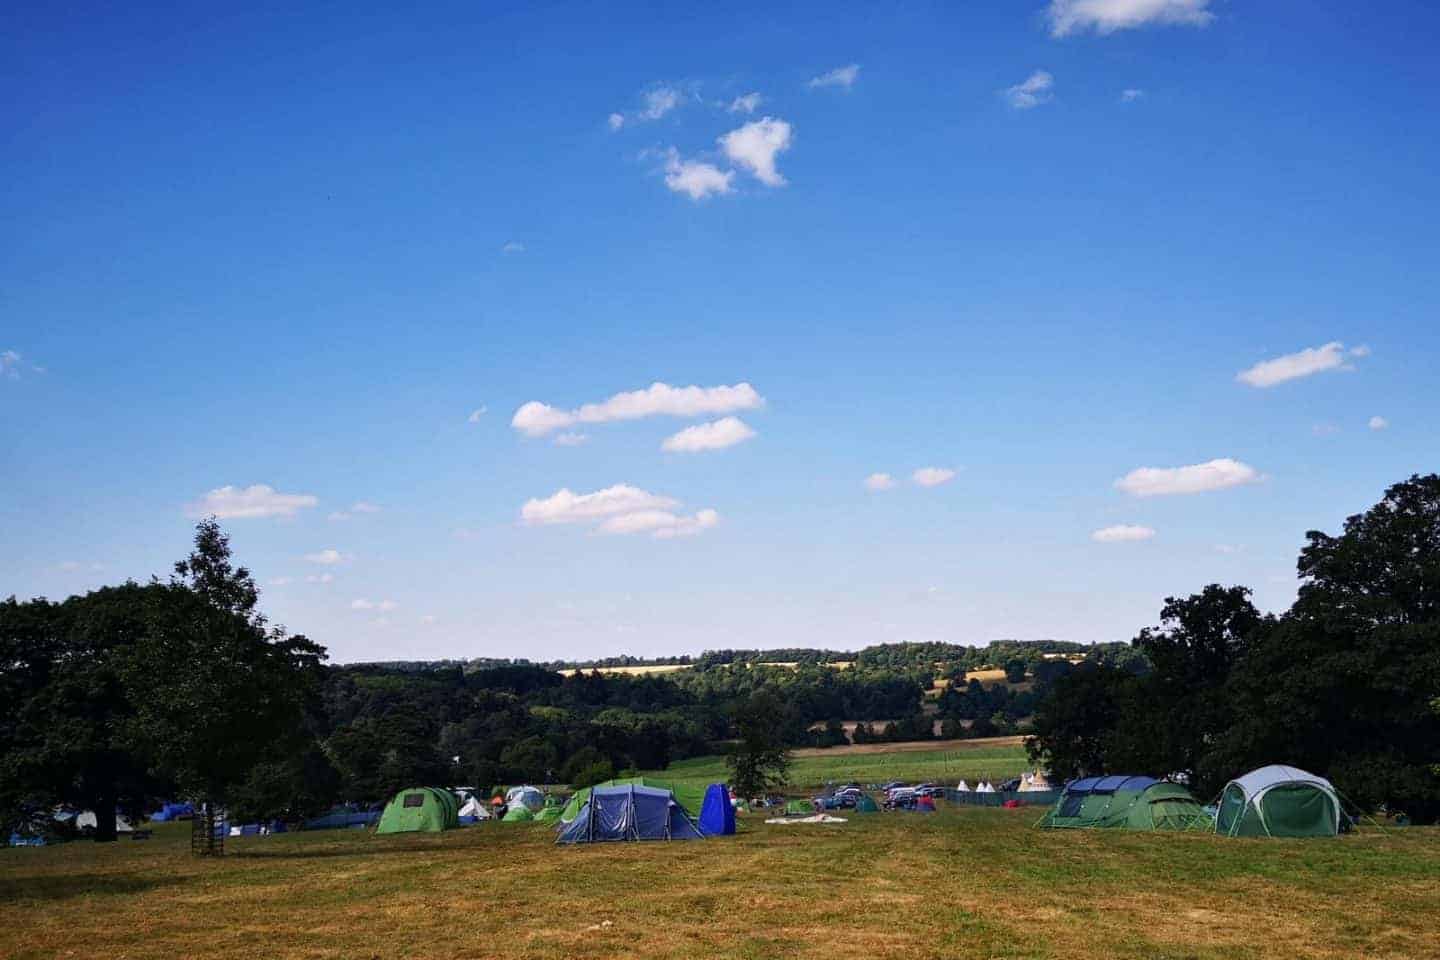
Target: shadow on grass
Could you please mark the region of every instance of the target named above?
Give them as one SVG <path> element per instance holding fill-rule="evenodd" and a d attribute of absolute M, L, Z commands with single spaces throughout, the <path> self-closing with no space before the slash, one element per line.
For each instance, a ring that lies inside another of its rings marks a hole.
<path fill-rule="evenodd" d="M 81 873 L 60 875 L 44 875 L 19 878 L 0 878 L 0 902 L 20 902 L 30 900 L 56 901 L 96 895 L 117 895 L 128 896 L 159 888 L 184 883 L 186 878 L 171 876 L 145 876 L 111 873 Z"/>
<path fill-rule="evenodd" d="M 357 844 L 343 846 L 312 848 L 280 848 L 261 850 L 246 850 L 227 853 L 225 859 L 289 861 L 301 861 L 315 859 L 360 857 L 364 858 L 392 854 L 419 854 L 444 851 L 452 848 L 438 845 L 432 846 L 402 846 Z"/>

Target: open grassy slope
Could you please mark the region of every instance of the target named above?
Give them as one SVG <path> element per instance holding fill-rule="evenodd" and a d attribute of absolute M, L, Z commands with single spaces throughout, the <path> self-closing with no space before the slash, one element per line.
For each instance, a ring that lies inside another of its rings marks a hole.
<path fill-rule="evenodd" d="M 152 841 L 0 851 L 0 957 L 28 960 L 56 957 L 138 960 L 344 958 L 766 958 L 1036 958 L 1101 957 L 1218 960 L 1436 956 L 1440 935 L 1440 830 L 1412 829 L 1317 841 L 1228 840 L 1209 836 L 1035 830 L 1035 811 L 967 808 L 932 814 L 871 814 L 838 826 L 769 826 L 751 819 L 737 837 L 694 842 L 555 848 L 551 831 L 540 825 L 486 825 L 439 835 L 377 837 L 350 831 L 239 839 L 221 862 L 190 858 L 185 824 L 164 826 Z"/>
<path fill-rule="evenodd" d="M 829 782 L 852 780 L 865 784 L 880 783 L 895 779 L 915 782 L 930 780 L 953 786 L 961 776 L 972 782 L 979 777 L 997 778 L 1017 775 L 1028 767 L 1021 737 L 1002 737 L 989 739 L 944 741 L 931 743 L 863 745 L 797 751 L 789 774 L 795 791 L 805 791 Z M 723 757 L 713 756 L 677 762 L 665 770 L 654 772 L 654 776 L 670 780 L 706 783 L 726 781 L 727 773 Z"/>

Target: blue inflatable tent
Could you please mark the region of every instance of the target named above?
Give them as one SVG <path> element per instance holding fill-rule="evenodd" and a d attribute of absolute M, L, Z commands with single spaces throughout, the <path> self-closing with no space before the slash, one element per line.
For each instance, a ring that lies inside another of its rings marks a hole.
<path fill-rule="evenodd" d="M 703 839 L 703 835 L 669 790 L 631 784 L 612 787 L 595 787 L 574 820 L 561 826 L 556 842 L 560 844 L 618 841 Z"/>
<path fill-rule="evenodd" d="M 735 815 L 726 784 L 716 783 L 708 786 L 703 802 L 698 823 L 699 830 L 706 835 L 731 835 L 735 833 Z"/>
<path fill-rule="evenodd" d="M 151 820 L 157 822 L 167 822 L 182 819 L 191 819 L 194 815 L 194 809 L 192 804 L 188 802 L 168 802 L 162 805 L 162 809 L 151 816 Z"/>

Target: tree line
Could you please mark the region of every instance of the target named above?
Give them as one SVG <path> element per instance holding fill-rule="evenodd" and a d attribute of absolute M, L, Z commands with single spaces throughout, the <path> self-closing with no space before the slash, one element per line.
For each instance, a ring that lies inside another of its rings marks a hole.
<path fill-rule="evenodd" d="M 1158 626 L 1140 631 L 1131 644 L 1144 658 L 1124 665 L 1089 664 L 1058 681 L 1036 710 L 1030 755 L 1061 779 L 1097 773 L 1139 773 L 1185 777 L 1202 800 L 1216 795 L 1228 780 L 1261 765 L 1284 762 L 1326 776 L 1359 808 L 1407 813 L 1416 823 L 1440 820 L 1440 476 L 1431 473 L 1391 486 L 1377 505 L 1346 520 L 1340 535 L 1310 531 L 1296 563 L 1301 585 L 1292 607 L 1275 616 L 1256 610 L 1248 587 L 1211 585 L 1188 597 L 1166 599 Z"/>

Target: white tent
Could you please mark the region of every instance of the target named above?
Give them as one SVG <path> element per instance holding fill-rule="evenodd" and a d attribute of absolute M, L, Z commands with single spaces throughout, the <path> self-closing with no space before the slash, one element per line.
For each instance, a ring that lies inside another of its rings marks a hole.
<path fill-rule="evenodd" d="M 987 781 L 982 780 L 977 787 L 975 792 L 980 793 L 992 793 L 996 792 L 994 787 Z"/>
<path fill-rule="evenodd" d="M 457 814 L 461 817 L 474 817 L 478 819 L 490 819 L 492 815 L 488 805 L 482 802 L 479 797 L 472 795 L 460 808 Z"/>
<path fill-rule="evenodd" d="M 970 792 L 971 788 L 965 779 L 961 779 L 957 785 L 956 790 L 962 792 Z"/>
<path fill-rule="evenodd" d="M 1017 792 L 1048 791 L 1054 789 L 1050 783 L 1043 774 L 1038 771 L 1032 775 L 1027 771 L 1022 777 Z"/>
<path fill-rule="evenodd" d="M 76 829 L 96 829 L 98 824 L 97 816 L 94 811 L 87 810 L 78 814 L 75 821 Z M 134 831 L 133 827 L 124 817 L 116 814 L 116 833 L 130 833 Z"/>

